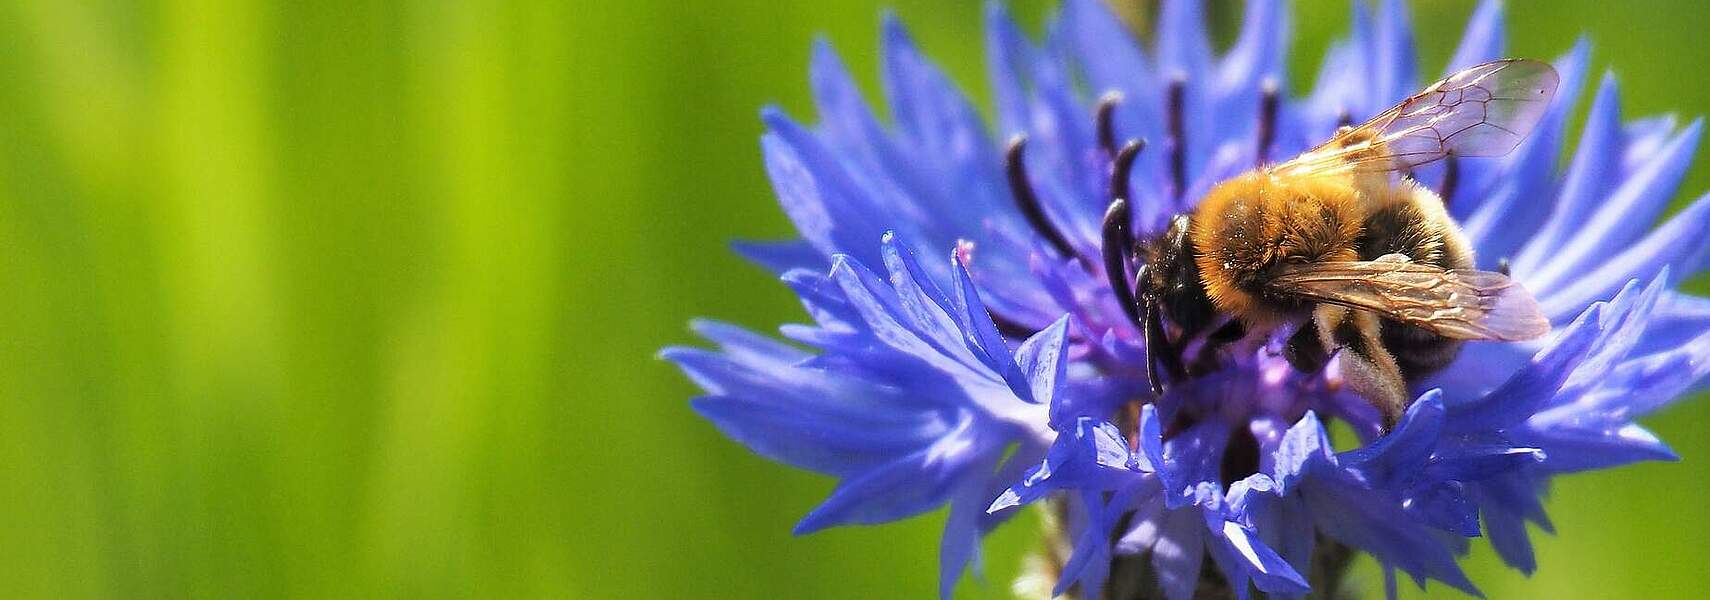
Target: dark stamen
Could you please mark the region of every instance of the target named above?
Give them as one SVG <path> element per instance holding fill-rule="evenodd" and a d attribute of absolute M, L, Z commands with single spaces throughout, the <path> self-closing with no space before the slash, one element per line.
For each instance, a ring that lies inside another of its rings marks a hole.
<path fill-rule="evenodd" d="M 1146 142 L 1142 140 L 1130 140 L 1115 155 L 1112 168 L 1108 191 L 1110 199 L 1124 198 L 1123 199 L 1131 198 L 1128 187 L 1133 165 L 1139 153 L 1145 148 Z"/>
<path fill-rule="evenodd" d="M 1352 127 L 1353 122 L 1353 117 L 1351 113 L 1348 109 L 1345 108 L 1341 110 L 1338 120 L 1338 134 L 1342 128 Z"/>
<path fill-rule="evenodd" d="M 1500 274 L 1507 276 L 1511 274 L 1511 267 L 1510 260 L 1508 257 L 1504 257 L 1499 260 L 1497 270 Z"/>
<path fill-rule="evenodd" d="M 1006 152 L 1005 163 L 1007 176 L 1014 200 L 1031 226 L 1065 258 L 1078 256 L 1066 238 L 1054 225 L 1046 215 L 1031 185 L 1024 161 L 1024 150 L 1027 139 L 1024 134 L 1018 134 L 1012 138 Z"/>
<path fill-rule="evenodd" d="M 1262 85 L 1262 93 L 1257 135 L 1257 143 L 1255 164 L 1262 167 L 1268 160 L 1268 153 L 1273 143 L 1276 131 L 1276 122 L 1279 103 L 1279 93 L 1278 86 L 1275 81 L 1267 79 Z"/>
<path fill-rule="evenodd" d="M 1123 99 L 1122 95 L 1115 91 L 1110 91 L 1101 96 L 1096 109 L 1095 117 L 1098 142 L 1106 156 L 1114 156 L 1117 151 L 1114 124 L 1114 112 Z"/>
<path fill-rule="evenodd" d="M 1128 261 L 1133 251 L 1133 239 L 1129 232 L 1129 225 L 1131 217 L 1128 202 L 1119 196 L 1111 202 L 1104 217 L 1102 231 L 1102 251 L 1107 278 L 1119 304 L 1127 316 L 1135 323 L 1139 322 L 1140 314 L 1128 276 Z"/>
<path fill-rule="evenodd" d="M 1450 156 L 1445 159 L 1443 176 L 1439 191 L 1441 199 L 1446 208 L 1452 201 L 1458 185 L 1459 175 L 1458 159 L 1454 156 Z"/>
<path fill-rule="evenodd" d="M 1025 339 L 1030 337 L 1038 332 L 1034 329 L 1014 321 L 1003 315 L 992 311 L 988 309 L 989 315 L 1000 334 L 1013 339 Z"/>
<path fill-rule="evenodd" d="M 1167 125 L 1169 138 L 1170 166 L 1173 188 L 1172 193 L 1175 199 L 1180 200 L 1185 193 L 1186 185 L 1186 143 L 1185 139 L 1184 110 L 1185 81 L 1179 77 L 1172 80 L 1168 88 L 1167 103 Z"/>

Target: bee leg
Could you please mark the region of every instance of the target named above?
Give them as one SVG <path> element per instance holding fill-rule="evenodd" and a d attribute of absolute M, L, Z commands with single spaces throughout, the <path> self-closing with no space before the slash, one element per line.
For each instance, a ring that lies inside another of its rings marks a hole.
<path fill-rule="evenodd" d="M 1138 322 L 1144 341 L 1146 375 L 1153 395 L 1159 397 L 1163 396 L 1166 378 L 1158 371 L 1161 365 L 1168 374 L 1170 380 L 1182 380 L 1186 375 L 1179 352 L 1170 341 L 1164 328 L 1160 293 L 1154 280 L 1150 275 L 1151 264 L 1143 264 L 1137 271 L 1133 288 L 1137 303 Z"/>
<path fill-rule="evenodd" d="M 1320 305 L 1313 313 L 1319 339 L 1326 347 L 1339 349 L 1341 374 L 1351 388 L 1375 407 L 1381 415 L 1383 431 L 1387 432 L 1393 428 L 1408 404 L 1407 389 L 1394 358 L 1381 344 L 1379 318 L 1371 313 L 1328 305 Z"/>
<path fill-rule="evenodd" d="M 1244 338 L 1247 332 L 1244 324 L 1238 319 L 1233 319 L 1208 334 L 1191 366 L 1190 373 L 1205 373 L 1215 368 L 1216 354 L 1221 348 Z"/>
<path fill-rule="evenodd" d="M 1284 350 L 1284 357 L 1293 368 L 1304 374 L 1316 374 L 1324 369 L 1330 357 L 1317 333 L 1315 324 L 1310 321 L 1301 326 L 1288 340 Z"/>
<path fill-rule="evenodd" d="M 1158 370 L 1160 364 L 1168 374 L 1168 380 L 1177 381 L 1186 378 L 1186 372 L 1176 348 L 1169 341 L 1162 324 L 1161 309 L 1155 301 L 1146 302 L 1143 322 L 1145 341 L 1147 376 L 1155 396 L 1163 396 L 1165 378 Z"/>

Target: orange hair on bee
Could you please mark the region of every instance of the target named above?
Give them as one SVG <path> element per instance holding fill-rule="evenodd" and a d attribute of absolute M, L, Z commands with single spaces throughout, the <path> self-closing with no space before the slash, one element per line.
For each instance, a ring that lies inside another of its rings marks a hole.
<path fill-rule="evenodd" d="M 1359 260 L 1357 244 L 1367 209 L 1352 177 L 1344 175 L 1278 176 L 1264 170 L 1248 173 L 1218 185 L 1201 202 L 1191 218 L 1196 261 L 1208 296 L 1218 309 L 1257 325 L 1275 324 L 1290 317 L 1288 307 L 1260 301 L 1267 270 L 1290 260 L 1311 262 Z"/>

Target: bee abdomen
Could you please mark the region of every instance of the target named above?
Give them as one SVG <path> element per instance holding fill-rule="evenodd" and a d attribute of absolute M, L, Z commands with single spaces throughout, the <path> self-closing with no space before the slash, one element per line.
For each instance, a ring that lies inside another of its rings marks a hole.
<path fill-rule="evenodd" d="M 1404 379 L 1412 382 L 1436 372 L 1453 362 L 1462 347 L 1462 341 L 1436 335 L 1418 327 L 1386 320 L 1382 324 L 1381 341 L 1394 357 Z"/>

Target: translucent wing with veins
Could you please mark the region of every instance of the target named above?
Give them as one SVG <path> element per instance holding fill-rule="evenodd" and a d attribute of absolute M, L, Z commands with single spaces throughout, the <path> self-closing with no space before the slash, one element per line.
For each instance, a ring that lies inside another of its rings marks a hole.
<path fill-rule="evenodd" d="M 1419 327 L 1453 339 L 1515 341 L 1533 339 L 1550 332 L 1550 325 L 1529 293 L 1503 274 L 1476 270 L 1445 270 L 1435 266 L 1406 262 L 1403 256 L 1390 255 L 1373 261 L 1313 263 L 1289 266 L 1269 283 L 1272 293 L 1371 311 L 1392 320 Z"/>
<path fill-rule="evenodd" d="M 1450 156 L 1502 156 L 1515 149 L 1542 117 L 1559 85 L 1559 76 L 1548 63 L 1526 59 L 1505 59 L 1470 67 L 1439 81 L 1360 126 L 1342 131 L 1329 141 L 1273 169 L 1276 174 L 1287 175 L 1345 172 L 1384 172 L 1401 171 Z"/>

